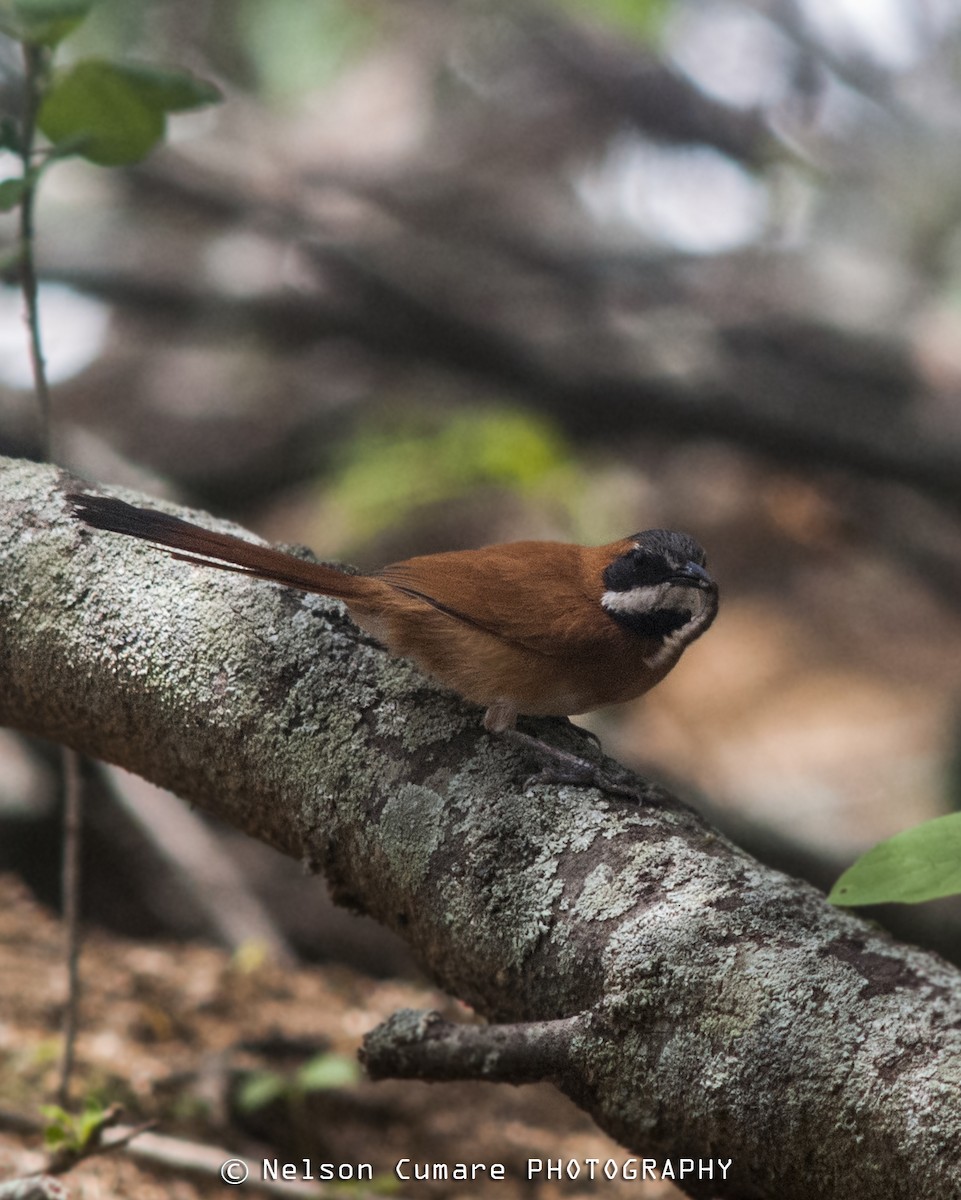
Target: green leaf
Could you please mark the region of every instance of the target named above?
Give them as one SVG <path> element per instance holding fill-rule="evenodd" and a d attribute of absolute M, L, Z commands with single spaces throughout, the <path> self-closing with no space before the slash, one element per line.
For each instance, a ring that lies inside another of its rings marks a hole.
<path fill-rule="evenodd" d="M 961 813 L 954 813 L 931 820 L 882 842 L 859 858 L 837 881 L 828 898 L 830 902 L 842 906 L 857 906 L 891 902 L 916 903 L 961 892 Z"/>
<path fill-rule="evenodd" d="M 235 1102 L 241 1112 L 250 1113 L 259 1111 L 287 1093 L 289 1085 L 282 1075 L 274 1072 L 263 1071 L 253 1073 L 243 1079 L 238 1089 Z"/>
<path fill-rule="evenodd" d="M 42 1105 L 39 1110 L 49 1123 L 58 1123 L 62 1124 L 70 1122 L 71 1116 L 65 1109 L 57 1105 Z"/>
<path fill-rule="evenodd" d="M 19 155 L 21 151 L 21 132 L 16 122 L 11 117 L 2 117 L 0 121 L 0 149 L 5 149 Z"/>
<path fill-rule="evenodd" d="M 99 60 L 86 60 L 75 65 L 56 77 L 40 108 L 37 121 L 40 129 L 55 145 L 74 141 L 76 153 L 99 165 L 123 165 L 140 161 L 163 137 L 165 130 L 164 112 L 145 101 L 123 71 L 114 64 Z"/>
<path fill-rule="evenodd" d="M 21 178 L 13 178 L 0 181 L 0 212 L 8 212 L 14 209 L 20 203 L 26 188 L 25 180 Z"/>
<path fill-rule="evenodd" d="M 73 31 L 86 17 L 96 0 L 1 0 L 0 5 L 0 31 L 23 42 L 51 47 L 55 46 Z"/>
<path fill-rule="evenodd" d="M 20 131 L 16 121 L 10 116 L 1 116 L 0 121 L 0 150 L 11 150 L 18 155 L 20 151 Z"/>
<path fill-rule="evenodd" d="M 38 114 L 39 127 L 55 148 L 68 149 L 102 166 L 128 165 L 144 158 L 165 135 L 165 113 L 199 107 L 213 102 L 221 96 L 216 88 L 186 73 L 167 71 L 139 64 L 120 64 L 98 59 L 90 59 L 78 63 L 56 76 Z"/>
<path fill-rule="evenodd" d="M 188 111 L 222 101 L 222 93 L 215 85 L 186 72 L 169 70 L 146 64 L 119 64 L 115 67 L 122 72 L 144 102 L 166 113 Z"/>
<path fill-rule="evenodd" d="M 309 1060 L 300 1067 L 297 1073 L 297 1084 L 305 1091 L 317 1091 L 356 1086 L 360 1078 L 360 1068 L 355 1059 L 344 1055 L 330 1053 L 317 1056 Z"/>
<path fill-rule="evenodd" d="M 82 1113 L 75 1120 L 76 1135 L 80 1148 L 84 1149 L 90 1144 L 91 1140 L 99 1134 L 103 1126 L 105 1115 L 105 1108 L 96 1101 L 88 1100 Z"/>
<path fill-rule="evenodd" d="M 41 1112 L 47 1122 L 43 1134 L 45 1145 L 51 1148 L 55 1148 L 67 1142 L 71 1132 L 72 1116 L 59 1106 L 53 1105 L 41 1106 Z"/>

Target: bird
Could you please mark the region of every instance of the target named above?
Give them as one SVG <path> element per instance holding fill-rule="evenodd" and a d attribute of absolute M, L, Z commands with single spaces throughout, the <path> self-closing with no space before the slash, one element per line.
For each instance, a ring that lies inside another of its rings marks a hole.
<path fill-rule="evenodd" d="M 488 732 L 508 737 L 551 763 L 543 777 L 566 782 L 599 782 L 595 765 L 516 730 L 518 716 L 564 718 L 637 698 L 652 689 L 675 666 L 684 650 L 713 624 L 718 608 L 718 585 L 708 571 L 704 549 L 692 536 L 671 530 L 649 529 L 599 547 L 549 541 L 522 541 L 413 557 L 364 575 L 335 565 L 312 561 L 115 498 L 83 492 L 66 496 L 75 517 L 90 527 L 145 540 L 181 561 L 228 571 L 343 600 L 353 622 L 397 657 L 408 659 L 443 686 L 484 709 L 483 725 Z"/>

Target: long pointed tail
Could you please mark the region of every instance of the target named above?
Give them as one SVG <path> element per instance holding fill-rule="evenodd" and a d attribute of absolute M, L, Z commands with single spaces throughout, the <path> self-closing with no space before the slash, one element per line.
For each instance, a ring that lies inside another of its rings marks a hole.
<path fill-rule="evenodd" d="M 216 532 L 161 512 L 137 507 L 115 498 L 75 493 L 67 496 L 76 518 L 95 528 L 131 536 L 164 548 L 176 559 L 282 583 L 294 588 L 347 600 L 361 597 L 370 587 L 371 581 L 327 565 L 305 561 L 284 552 L 252 543 L 235 536 Z"/>

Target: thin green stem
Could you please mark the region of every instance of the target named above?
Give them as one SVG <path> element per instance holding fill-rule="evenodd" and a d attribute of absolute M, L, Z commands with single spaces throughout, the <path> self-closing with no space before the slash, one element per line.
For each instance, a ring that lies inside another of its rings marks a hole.
<path fill-rule="evenodd" d="M 37 275 L 35 261 L 35 208 L 39 177 L 33 163 L 36 124 L 43 83 L 47 73 L 49 54 L 46 48 L 24 44 L 25 85 L 21 137 L 21 155 L 24 190 L 20 205 L 20 279 L 25 308 L 35 392 L 40 412 L 43 440 L 47 458 L 52 458 L 52 432 L 50 394 L 41 336 Z"/>

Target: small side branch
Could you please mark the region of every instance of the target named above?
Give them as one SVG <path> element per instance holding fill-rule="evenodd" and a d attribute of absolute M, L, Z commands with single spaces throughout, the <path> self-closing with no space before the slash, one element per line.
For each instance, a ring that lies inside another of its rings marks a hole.
<path fill-rule="evenodd" d="M 401 1009 L 365 1036 L 360 1056 L 371 1079 L 402 1078 L 432 1081 L 479 1080 L 516 1084 L 562 1080 L 570 1073 L 573 1036 L 586 1028 L 589 1018 L 586 1013 L 559 1020 L 480 1026 L 453 1024 L 432 1011 L 428 1012 Z"/>
<path fill-rule="evenodd" d="M 112 1152 L 125 1147 L 133 1140 L 154 1127 L 156 1122 L 152 1120 L 133 1127 L 118 1127 L 118 1122 L 122 1114 L 122 1107 L 115 1103 L 101 1114 L 94 1127 L 86 1133 L 81 1144 L 63 1144 L 50 1154 L 46 1167 L 46 1173 L 54 1176 L 67 1173 L 79 1163 L 89 1158 Z M 104 1136 L 107 1129 L 114 1129 L 114 1136 L 109 1138 Z"/>

